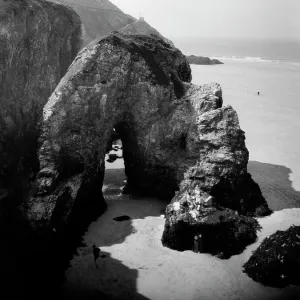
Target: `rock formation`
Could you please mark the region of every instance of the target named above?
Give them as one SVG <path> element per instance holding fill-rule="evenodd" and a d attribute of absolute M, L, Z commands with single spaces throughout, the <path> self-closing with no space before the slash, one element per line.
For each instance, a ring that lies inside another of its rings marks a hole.
<path fill-rule="evenodd" d="M 224 64 L 224 63 L 216 59 L 211 59 L 208 57 L 198 56 L 192 55 L 188 55 L 190 56 L 186 56 L 187 59 L 190 64 L 201 65 L 211 65 L 220 64 Z"/>
<path fill-rule="evenodd" d="M 237 114 L 231 106 L 223 106 L 222 92 L 219 84 L 213 83 L 208 85 L 198 86 L 191 84 L 191 73 L 189 64 L 182 53 L 154 35 L 145 36 L 114 33 L 90 45 L 81 51 L 55 90 L 44 108 L 43 123 L 43 130 L 39 152 L 40 169 L 37 176 L 36 190 L 28 205 L 27 215 L 35 229 L 59 232 L 68 224 L 82 214 L 83 208 L 96 201 L 99 205 L 99 212 L 106 207 L 101 191 L 105 165 L 105 154 L 113 127 L 121 138 L 123 145 L 123 152 L 128 188 L 170 199 L 175 195 L 167 210 L 165 233 L 179 220 L 172 217 L 175 205 L 179 211 L 188 197 L 191 202 L 201 201 L 214 206 L 231 208 L 245 214 L 262 214 L 267 206 L 258 186 L 247 172 L 248 152 L 245 146 L 244 132 L 240 129 Z M 197 213 L 189 211 L 193 218 L 197 220 Z M 206 201 L 210 196 L 213 201 Z"/>
<path fill-rule="evenodd" d="M 51 1 L 69 6 L 80 16 L 82 23 L 82 36 L 83 42 L 82 47 L 84 47 L 88 44 L 93 40 L 102 36 L 106 36 L 108 34 L 113 31 L 118 30 L 136 21 L 136 19 L 129 15 L 124 13 L 116 6 L 108 0 L 51 0 Z"/>
<path fill-rule="evenodd" d="M 300 285 L 300 279 L 299 275 L 300 269 L 300 226 L 291 226 L 290 228 L 284 231 L 277 231 L 273 234 L 265 238 L 257 249 L 253 253 L 247 262 L 243 265 L 243 271 L 254 280 L 262 284 L 274 287 L 281 288 L 290 285 Z"/>
<path fill-rule="evenodd" d="M 188 250 L 193 250 L 194 246 L 193 244 L 195 237 L 201 235 L 201 253 L 209 253 L 223 259 L 229 258 L 233 255 L 239 254 L 243 252 L 246 246 L 256 241 L 257 237 L 257 231 L 261 229 L 257 220 L 250 216 L 245 216 L 231 209 L 222 207 L 212 203 L 203 205 L 197 203 L 185 201 L 187 202 L 175 202 L 167 207 L 166 212 L 166 218 L 165 229 L 163 233 L 162 240 L 163 245 L 173 249 L 181 251 Z"/>
<path fill-rule="evenodd" d="M 20 1 L 0 1 L 0 123 L 0 189 L 10 186 L 15 190 L 19 187 L 27 187 L 28 179 L 33 176 L 34 170 L 37 166 L 37 141 L 39 133 L 39 122 L 42 116 L 42 108 L 80 49 L 80 42 L 81 26 L 79 17 L 71 10 L 63 6 L 41 0 L 35 1 L 28 0 Z"/>

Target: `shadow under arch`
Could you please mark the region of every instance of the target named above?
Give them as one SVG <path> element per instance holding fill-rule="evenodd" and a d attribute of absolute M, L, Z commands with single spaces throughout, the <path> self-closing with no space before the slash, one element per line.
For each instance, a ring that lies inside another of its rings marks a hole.
<path fill-rule="evenodd" d="M 122 244 L 129 235 L 134 234 L 136 230 L 132 224 L 135 219 L 144 219 L 147 217 L 158 217 L 164 214 L 165 208 L 170 202 L 170 199 L 163 199 L 150 196 L 145 196 L 137 191 L 125 195 L 121 193 L 123 182 L 126 178 L 125 169 L 105 169 L 104 189 L 103 195 L 107 204 L 107 209 L 96 221 L 92 222 L 89 228 L 89 231 L 95 232 L 94 236 L 101 236 L 101 233 L 97 234 L 97 231 L 111 231 L 112 234 L 100 242 L 97 240 L 93 241 L 100 247 L 105 246 L 111 246 L 115 244 Z M 125 215 L 130 217 L 130 220 L 118 222 L 113 219 L 121 215 Z M 118 230 L 112 231 L 116 226 Z"/>
<path fill-rule="evenodd" d="M 258 183 L 270 209 L 274 211 L 277 211 L 290 208 L 300 208 L 300 191 L 296 191 L 293 187 L 289 176 L 292 172 L 292 170 L 286 167 L 281 165 L 277 165 L 255 161 L 248 161 L 248 171 L 252 176 L 254 181 Z"/>
<path fill-rule="evenodd" d="M 64 272 L 69 265 L 69 261 L 76 250 L 80 245 L 81 236 L 87 228 L 85 225 L 87 220 L 80 224 L 78 230 L 71 236 L 55 245 L 57 249 L 42 249 L 38 248 L 35 242 L 27 234 L 27 229 L 22 220 L 18 221 L 17 217 L 11 218 L 12 214 L 1 214 L 1 231 L 2 245 L 0 250 L 1 258 L 1 272 L 5 280 L 1 280 L 1 289 L 6 295 L 15 296 L 19 299 L 41 299 L 52 299 L 54 298 L 65 299 L 139 299 L 146 300 L 147 298 L 139 294 L 137 290 L 137 286 L 138 270 L 129 268 L 120 261 L 110 256 L 110 253 L 102 252 L 106 257 L 103 259 L 99 259 L 100 267 L 104 265 L 103 272 L 99 276 L 98 271 L 94 267 L 92 254 L 90 253 L 90 261 L 87 270 L 92 278 L 102 280 L 105 284 L 97 288 L 90 284 L 71 282 L 67 293 L 64 293 L 63 284 L 65 280 Z M 117 290 L 118 284 L 126 282 L 126 295 L 121 296 L 121 291 L 118 296 L 112 295 L 106 293 L 107 287 L 113 285 Z M 119 243 L 123 242 L 127 235 L 132 232 L 129 225 L 129 231 L 119 239 Z M 112 270 L 118 271 L 112 274 Z M 89 222 L 94 222 L 91 218 Z M 47 252 L 40 253 L 42 250 Z"/>
<path fill-rule="evenodd" d="M 91 222 L 83 237 L 83 242 L 79 245 L 75 254 L 70 262 L 70 267 L 66 270 L 65 275 L 66 280 L 63 289 L 63 299 L 148 299 L 137 292 L 138 269 L 132 269 L 124 264 L 102 248 L 124 243 L 127 237 L 137 232 L 132 222 L 137 219 L 143 219 L 150 216 L 159 217 L 171 199 L 160 199 L 149 196 L 144 196 L 138 191 L 132 191 L 128 194 L 122 194 L 122 189 L 127 179 L 124 166 L 121 159 L 118 159 L 112 163 L 105 162 L 106 167 L 103 184 L 103 196 L 107 204 L 107 208 L 103 214 L 99 215 L 97 219 Z M 99 269 L 94 268 L 92 249 L 93 244 L 102 249 L 100 257 L 98 260 Z M 121 215 L 127 215 L 131 219 L 124 221 L 118 222 L 113 219 Z"/>

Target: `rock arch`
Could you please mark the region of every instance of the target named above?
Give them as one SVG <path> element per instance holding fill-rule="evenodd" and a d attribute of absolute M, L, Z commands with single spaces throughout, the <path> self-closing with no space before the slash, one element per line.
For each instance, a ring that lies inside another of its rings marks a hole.
<path fill-rule="evenodd" d="M 114 127 L 123 140 L 125 167 L 130 187 L 170 199 L 175 195 L 172 201 L 177 201 L 183 197 L 184 193 L 199 186 L 203 200 L 212 195 L 218 204 L 241 211 L 241 198 L 246 203 L 247 213 L 252 214 L 259 213 L 259 208 L 268 208 L 258 186 L 247 172 L 248 152 L 245 146 L 244 132 L 240 129 L 237 114 L 231 106 L 223 106 L 221 86 L 215 83 L 199 86 L 191 84 L 191 73 L 189 65 L 182 53 L 154 35 L 148 36 L 136 36 L 113 33 L 107 37 L 90 45 L 81 51 L 52 95 L 44 108 L 43 123 L 39 154 L 40 169 L 37 175 L 36 189 L 28 204 L 28 216 L 35 227 L 60 229 L 95 198 L 99 204 L 99 211 L 106 208 L 101 189 L 104 173 L 104 156 Z"/>

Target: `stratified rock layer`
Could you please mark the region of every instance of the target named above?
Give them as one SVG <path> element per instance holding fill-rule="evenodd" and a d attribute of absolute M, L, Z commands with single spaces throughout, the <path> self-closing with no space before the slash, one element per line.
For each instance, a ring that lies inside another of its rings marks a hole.
<path fill-rule="evenodd" d="M 78 15 L 66 7 L 40 0 L 35 1 L 26 0 L 22 1 L 9 1 L 0 3 L 0 189 L 9 185 L 15 190 L 19 186 L 24 187 L 28 186 L 28 179 L 32 176 L 37 165 L 37 141 L 39 133 L 39 124 L 41 120 L 43 107 L 60 80 L 65 74 L 68 68 L 80 49 L 81 24 Z"/>
<path fill-rule="evenodd" d="M 170 199 L 178 192 L 171 202 L 181 202 L 186 195 L 186 191 L 192 193 L 197 186 L 202 200 L 212 196 L 217 205 L 227 207 L 254 214 L 261 205 L 266 205 L 259 188 L 247 173 L 248 152 L 245 146 L 244 132 L 240 129 L 237 115 L 231 106 L 222 107 L 222 91 L 218 84 L 198 86 L 191 84 L 191 73 L 189 65 L 182 53 L 154 35 L 148 36 L 135 36 L 114 33 L 81 51 L 50 98 L 44 109 L 43 131 L 39 153 L 40 169 L 38 176 L 36 193 L 28 204 L 28 216 L 36 228 L 54 228 L 57 232 L 81 213 L 84 207 L 95 201 L 104 209 L 105 205 L 101 191 L 104 172 L 104 160 L 113 127 L 122 139 L 126 174 L 128 178 L 128 188 Z M 168 214 L 166 223 L 170 227 L 178 221 L 171 220 Z"/>

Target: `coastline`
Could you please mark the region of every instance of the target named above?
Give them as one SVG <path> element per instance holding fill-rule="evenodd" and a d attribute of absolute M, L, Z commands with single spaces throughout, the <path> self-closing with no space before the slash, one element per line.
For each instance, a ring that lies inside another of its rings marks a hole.
<path fill-rule="evenodd" d="M 242 56 L 215 56 L 214 55 L 210 56 L 211 59 L 224 60 L 230 61 L 253 62 L 259 62 L 278 63 L 289 64 L 300 65 L 300 59 L 293 59 L 277 58 L 271 59 L 266 57 L 262 57 Z"/>
<path fill-rule="evenodd" d="M 242 266 L 249 258 L 265 237 L 279 230 L 286 230 L 292 225 L 300 226 L 300 159 L 297 154 L 300 147 L 296 136 L 300 129 L 297 113 L 300 109 L 300 105 L 297 101 L 297 69 L 289 65 L 271 63 L 231 61 L 215 68 L 208 66 L 192 66 L 194 82 L 198 84 L 216 81 L 222 85 L 224 96 L 224 105 L 232 105 L 238 112 L 241 128 L 245 131 L 247 147 L 250 153 L 248 170 L 259 185 L 269 205 L 275 212 L 270 216 L 258 219 L 263 229 L 258 233 L 258 240 L 247 248 L 242 254 L 234 256 L 227 260 L 222 260 L 207 254 L 196 254 L 191 251 L 178 252 L 161 246 L 161 237 L 165 221 L 161 213 L 166 203 L 154 198 L 139 198 L 119 194 L 125 178 L 122 160 L 117 159 L 113 164 L 107 164 L 104 194 L 108 203 L 108 210 L 96 221 L 92 223 L 83 238 L 86 245 L 77 249 L 79 253 L 72 258 L 70 267 L 65 271 L 66 279 L 64 287 L 65 296 L 74 298 L 83 292 L 95 299 L 100 295 L 115 299 L 156 299 L 160 300 L 175 299 L 245 299 L 249 300 L 260 299 L 297 299 L 300 293 L 300 287 L 292 286 L 282 289 L 267 287 L 255 282 L 242 272 Z M 98 261 L 100 269 L 95 269 L 90 248 L 94 242 L 106 257 Z M 118 223 L 112 219 L 121 215 L 128 215 L 133 219 Z M 256 90 L 259 85 L 262 94 L 257 97 Z M 277 71 L 283 66 L 286 73 Z M 260 86 L 262 80 L 264 85 Z"/>

